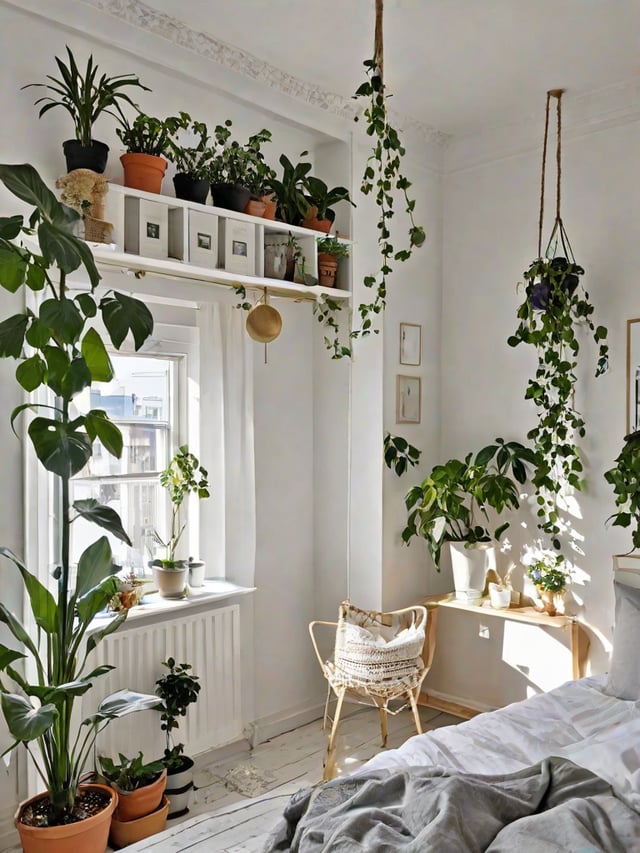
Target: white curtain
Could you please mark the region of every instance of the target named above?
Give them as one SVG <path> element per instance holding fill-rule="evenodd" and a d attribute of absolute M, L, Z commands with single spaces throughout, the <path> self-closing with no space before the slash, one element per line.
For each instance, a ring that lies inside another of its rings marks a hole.
<path fill-rule="evenodd" d="M 197 311 L 200 340 L 200 457 L 209 473 L 211 498 L 200 502 L 200 532 L 202 557 L 207 561 L 207 577 L 222 577 L 244 586 L 253 586 L 255 569 L 256 531 L 253 408 L 253 356 L 250 340 L 244 328 L 244 313 L 227 304 L 205 303 Z"/>

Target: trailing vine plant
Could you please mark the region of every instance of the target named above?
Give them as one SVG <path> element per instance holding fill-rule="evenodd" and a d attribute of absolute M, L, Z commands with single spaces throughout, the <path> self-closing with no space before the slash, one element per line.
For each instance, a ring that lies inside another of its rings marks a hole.
<path fill-rule="evenodd" d="M 535 374 L 528 382 L 525 398 L 534 401 L 539 421 L 527 436 L 533 443 L 536 461 L 531 480 L 536 488 L 538 527 L 548 535 L 555 549 L 560 551 L 564 526 L 561 513 L 567 491 L 581 489 L 583 484 L 583 466 L 575 439 L 585 437 L 585 421 L 575 406 L 574 392 L 580 346 L 577 330 L 585 325 L 591 332 L 599 350 L 595 376 L 601 376 L 608 368 L 607 329 L 601 325 L 595 326 L 592 317 L 594 310 L 587 293 L 579 282 L 585 270 L 576 263 L 560 214 L 561 148 L 561 90 L 552 90 L 547 93 L 538 241 L 538 255 L 525 273 L 525 298 L 517 312 L 519 323 L 514 334 L 507 339 L 512 348 L 522 343 L 534 346 L 538 356 L 538 364 Z M 557 97 L 557 151 L 556 218 L 544 256 L 541 251 L 544 201 L 545 173 L 550 97 Z"/>
<path fill-rule="evenodd" d="M 388 278 L 393 269 L 392 262 L 409 260 L 414 248 L 421 246 L 425 240 L 425 229 L 414 221 L 415 200 L 407 194 L 412 184 L 401 172 L 401 159 L 406 154 L 398 133 L 390 123 L 387 107 L 387 94 L 384 79 L 383 34 L 383 0 L 376 0 L 374 56 L 363 63 L 367 78 L 352 96 L 356 99 L 363 98 L 366 102 L 364 113 L 367 134 L 373 139 L 372 152 L 368 158 L 361 182 L 361 191 L 365 196 L 374 193 L 379 212 L 377 227 L 379 251 L 381 262 L 379 274 L 364 276 L 364 285 L 372 291 L 372 300 L 358 305 L 359 325 L 350 332 L 350 340 L 367 336 L 372 332 L 378 334 L 380 329 L 374 328 L 375 315 L 379 315 L 385 308 Z M 396 190 L 401 192 L 410 222 L 407 247 L 397 251 L 391 242 L 390 221 L 394 215 L 394 194 Z M 336 329 L 333 340 L 325 339 L 328 348 L 333 350 L 333 359 L 352 355 L 351 346 L 338 341 L 338 333 Z"/>

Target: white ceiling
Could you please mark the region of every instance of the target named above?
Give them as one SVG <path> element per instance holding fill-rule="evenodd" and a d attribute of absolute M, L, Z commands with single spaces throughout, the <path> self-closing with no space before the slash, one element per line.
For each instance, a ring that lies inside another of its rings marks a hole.
<path fill-rule="evenodd" d="M 440 131 L 462 135 L 528 118 L 543 111 L 545 93 L 549 88 L 563 87 L 569 96 L 580 96 L 640 79 L 640 0 L 384 0 L 385 74 L 394 109 Z M 145 0 L 146 4 L 199 31 L 233 45 L 305 81 L 349 98 L 363 79 L 362 61 L 373 53 L 374 0 Z"/>

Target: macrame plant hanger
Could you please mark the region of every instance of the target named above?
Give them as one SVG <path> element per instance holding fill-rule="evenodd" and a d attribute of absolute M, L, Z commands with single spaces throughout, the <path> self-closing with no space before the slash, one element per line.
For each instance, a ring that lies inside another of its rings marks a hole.
<path fill-rule="evenodd" d="M 557 99 L 556 112 L 556 210 L 554 224 L 545 251 L 544 258 L 549 259 L 556 255 L 558 244 L 562 247 L 566 259 L 575 264 L 575 258 L 561 218 L 561 162 L 562 96 L 564 89 L 552 89 L 547 92 L 545 118 L 545 123 L 541 178 L 540 205 L 538 235 L 538 258 L 543 260 L 542 249 L 542 243 L 547 155 L 551 98 Z"/>

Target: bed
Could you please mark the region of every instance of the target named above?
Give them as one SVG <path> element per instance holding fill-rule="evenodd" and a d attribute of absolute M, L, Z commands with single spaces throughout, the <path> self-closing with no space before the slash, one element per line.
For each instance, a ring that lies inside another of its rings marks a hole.
<path fill-rule="evenodd" d="M 490 851 L 494 853 L 569 851 L 619 853 L 640 852 L 640 590 L 617 582 L 614 651 L 609 673 L 569 682 L 551 691 L 458 724 L 409 738 L 400 748 L 381 752 L 355 773 L 300 791 L 289 800 L 280 819 L 264 840 L 264 853 L 319 853 L 326 850 L 336 853 L 450 851 Z M 157 844 L 130 849 L 155 851 L 193 849 L 162 843 L 159 837 Z M 199 822 L 199 839 L 203 839 L 204 824 Z M 204 845 L 197 850 L 220 850 Z"/>

